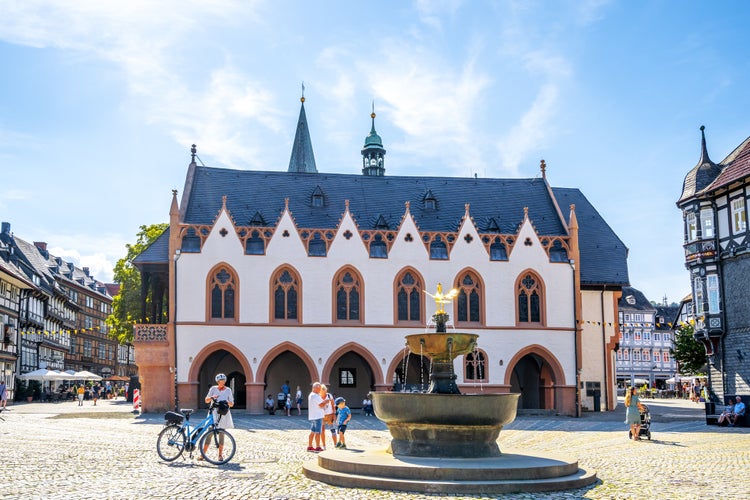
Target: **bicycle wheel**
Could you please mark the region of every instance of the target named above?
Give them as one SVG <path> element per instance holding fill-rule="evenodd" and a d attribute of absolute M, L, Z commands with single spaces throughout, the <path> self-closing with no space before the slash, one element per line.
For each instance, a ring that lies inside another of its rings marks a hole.
<path fill-rule="evenodd" d="M 160 433 L 157 440 L 157 453 L 164 461 L 173 461 L 179 457 L 184 451 L 186 439 L 181 426 L 171 425 L 164 428 Z"/>
<path fill-rule="evenodd" d="M 230 461 L 233 457 L 236 451 L 236 445 L 235 440 L 232 435 L 223 429 L 214 429 L 208 431 L 201 437 L 199 446 L 201 455 L 209 462 L 216 465 L 221 465 Z"/>

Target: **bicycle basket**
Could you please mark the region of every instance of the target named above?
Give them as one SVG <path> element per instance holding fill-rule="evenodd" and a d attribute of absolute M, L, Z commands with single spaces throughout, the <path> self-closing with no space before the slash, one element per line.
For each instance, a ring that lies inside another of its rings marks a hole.
<path fill-rule="evenodd" d="M 217 404 L 217 413 L 220 415 L 225 415 L 228 413 L 229 409 L 229 405 L 227 401 L 219 401 Z"/>
<path fill-rule="evenodd" d="M 172 424 L 181 425 L 184 420 L 184 415 L 172 411 L 168 411 L 164 416 L 165 420 L 168 424 Z"/>

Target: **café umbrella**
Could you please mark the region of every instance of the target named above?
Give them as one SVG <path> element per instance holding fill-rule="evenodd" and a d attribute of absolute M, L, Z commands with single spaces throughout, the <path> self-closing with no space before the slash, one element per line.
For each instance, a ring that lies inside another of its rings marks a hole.
<path fill-rule="evenodd" d="M 77 372 L 71 376 L 76 380 L 92 380 L 97 381 L 102 380 L 102 377 L 91 372 L 85 370 Z"/>
<path fill-rule="evenodd" d="M 70 380 L 69 375 L 54 370 L 50 370 L 42 368 L 18 376 L 19 379 L 30 380 L 46 381 L 65 380 Z"/>

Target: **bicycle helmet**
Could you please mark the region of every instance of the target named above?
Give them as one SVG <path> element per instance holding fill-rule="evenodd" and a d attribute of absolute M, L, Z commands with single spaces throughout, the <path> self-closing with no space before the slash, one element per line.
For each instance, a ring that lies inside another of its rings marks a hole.
<path fill-rule="evenodd" d="M 217 403 L 217 413 L 220 415 L 225 415 L 228 413 L 229 409 L 229 404 L 227 401 L 223 400 Z"/>
<path fill-rule="evenodd" d="M 227 381 L 227 377 L 225 374 L 221 373 L 220 373 L 216 375 L 215 380 L 217 382 L 221 380 Z"/>

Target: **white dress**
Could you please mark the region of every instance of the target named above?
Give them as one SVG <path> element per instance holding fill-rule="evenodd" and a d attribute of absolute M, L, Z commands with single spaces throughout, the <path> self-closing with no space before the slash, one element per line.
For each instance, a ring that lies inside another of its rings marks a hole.
<path fill-rule="evenodd" d="M 228 386 L 224 386 L 224 389 L 220 391 L 218 385 L 210 387 L 206 398 L 217 396 L 217 401 L 226 401 L 229 403 L 234 404 L 234 400 L 232 391 Z M 229 429 L 234 428 L 231 410 L 229 410 L 226 415 L 221 416 L 221 419 L 218 424 L 218 427 L 224 429 Z M 213 417 L 215 421 L 219 421 L 219 416 L 215 408 L 213 411 Z"/>

